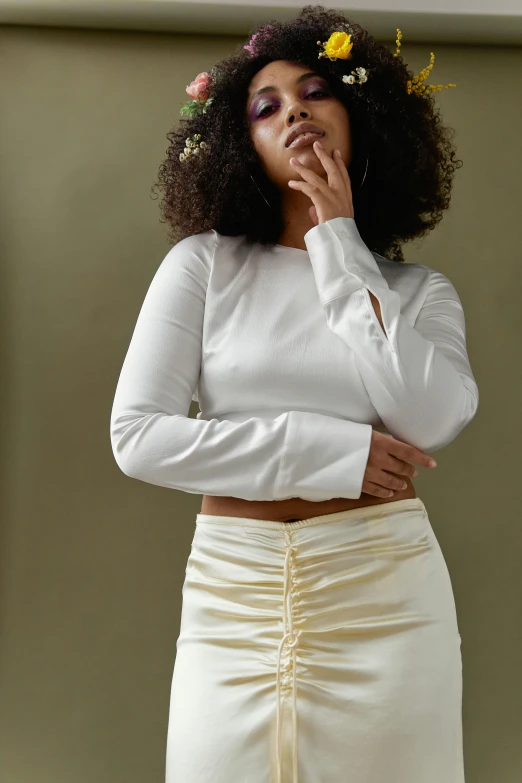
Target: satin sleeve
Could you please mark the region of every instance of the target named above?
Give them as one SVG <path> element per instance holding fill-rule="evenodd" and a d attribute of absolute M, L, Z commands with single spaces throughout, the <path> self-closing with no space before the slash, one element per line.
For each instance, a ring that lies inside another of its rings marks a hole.
<path fill-rule="evenodd" d="M 400 294 L 390 288 L 373 255 L 363 241 L 353 218 L 338 217 L 313 227 L 304 236 L 314 274 L 317 289 L 328 327 L 353 350 L 361 377 L 371 401 L 389 432 L 394 437 L 430 453 L 450 443 L 473 418 L 478 408 L 479 394 L 467 352 L 465 317 L 461 300 L 452 282 L 441 273 L 431 269 L 427 295 L 413 327 L 402 315 Z M 369 291 L 379 300 L 384 331 L 374 310 Z"/>
<path fill-rule="evenodd" d="M 202 338 L 207 287 L 217 240 L 215 232 L 184 238 L 171 249 L 157 270 L 145 296 L 118 379 L 110 419 L 110 439 L 115 460 L 122 472 L 135 479 L 188 493 L 238 497 L 249 500 L 282 500 L 297 497 L 313 501 L 327 500 L 338 497 L 359 498 L 370 449 L 372 425 L 306 411 L 290 410 L 272 419 L 253 417 L 239 423 L 225 420 L 188 418 L 188 413 L 199 378 L 202 358 Z"/>

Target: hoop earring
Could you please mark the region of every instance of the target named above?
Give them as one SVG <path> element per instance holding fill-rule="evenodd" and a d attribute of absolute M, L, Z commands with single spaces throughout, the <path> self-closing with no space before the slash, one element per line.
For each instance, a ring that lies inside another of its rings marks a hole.
<path fill-rule="evenodd" d="M 359 190 L 361 188 L 364 183 L 366 176 L 368 168 L 369 157 L 369 153 L 368 153 L 365 171 L 363 178 L 359 186 Z"/>
<path fill-rule="evenodd" d="M 272 207 L 269 203 L 257 184 L 252 175 L 250 173 L 250 176 L 252 180 L 257 188 L 259 192 L 269 207 L 272 209 Z"/>
<path fill-rule="evenodd" d="M 250 173 L 250 176 L 256 187 L 263 198 L 269 207 L 272 208 L 272 207 L 269 203 L 257 184 L 252 175 Z M 363 178 L 359 186 L 359 190 L 362 186 L 366 178 L 368 168 L 369 158 L 369 152 L 367 158 L 366 166 Z"/>

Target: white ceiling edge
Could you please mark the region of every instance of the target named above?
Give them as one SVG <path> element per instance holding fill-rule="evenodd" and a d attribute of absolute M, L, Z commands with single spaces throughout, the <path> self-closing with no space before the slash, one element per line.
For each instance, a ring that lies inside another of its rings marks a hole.
<path fill-rule="evenodd" d="M 178 0 L 0 0 L 0 24 L 33 26 L 140 31 L 145 32 L 175 32 L 193 34 L 247 36 L 251 28 L 260 22 L 274 20 L 283 21 L 294 18 L 307 0 L 263 0 L 263 9 L 251 0 L 193 0 L 182 2 Z M 330 5 L 321 3 L 325 8 L 342 10 L 349 20 L 361 24 L 378 40 L 395 41 L 397 27 L 404 34 L 400 46 L 405 47 L 408 43 L 429 42 L 495 45 L 522 45 L 522 0 L 497 0 L 494 5 L 488 5 L 485 0 L 438 0 L 435 8 L 432 0 L 355 0 L 353 2 Z"/>

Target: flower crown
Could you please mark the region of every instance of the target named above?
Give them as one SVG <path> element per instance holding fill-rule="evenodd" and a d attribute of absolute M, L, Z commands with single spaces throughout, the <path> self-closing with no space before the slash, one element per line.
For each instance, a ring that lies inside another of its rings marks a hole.
<path fill-rule="evenodd" d="M 192 118 L 205 114 L 213 99 L 210 95 L 211 84 L 220 78 L 219 72 L 212 70 L 210 74 L 206 72 L 199 73 L 190 85 L 186 87 L 186 91 L 191 99 L 182 106 L 179 114 Z M 334 31 L 326 42 L 316 41 L 320 48 L 318 59 L 326 57 L 331 61 L 352 59 L 353 42 L 351 40 L 351 35 L 343 31 Z M 457 87 L 453 82 L 446 85 L 423 85 L 433 67 L 435 56 L 431 51 L 429 65 L 417 75 L 407 81 L 407 94 L 415 94 L 421 96 L 452 87 Z M 201 134 L 194 134 L 192 138 L 188 137 L 185 142 L 185 150 L 178 156 L 181 162 L 195 155 L 199 155 L 201 150 L 207 150 L 207 144 L 201 140 Z M 369 70 L 362 67 L 357 67 L 348 75 L 344 74 L 341 78 L 344 84 L 364 84 L 368 79 Z M 242 47 L 255 57 L 255 38 L 266 36 L 272 25 L 266 24 L 259 33 L 252 36 L 248 45 Z M 393 56 L 399 56 L 402 36 L 401 30 L 397 27 L 396 51 Z"/>

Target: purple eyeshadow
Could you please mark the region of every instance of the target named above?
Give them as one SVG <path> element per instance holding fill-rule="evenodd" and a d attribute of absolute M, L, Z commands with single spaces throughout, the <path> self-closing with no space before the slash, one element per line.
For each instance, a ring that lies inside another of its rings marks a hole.
<path fill-rule="evenodd" d="M 251 121 L 264 118 L 265 114 L 258 115 L 268 108 L 274 105 L 272 101 L 261 98 L 261 99 L 252 105 L 249 115 Z M 324 84 L 319 83 L 317 84 L 307 85 L 307 92 L 305 97 L 317 90 L 320 90 L 327 95 L 331 94 L 329 90 Z"/>

